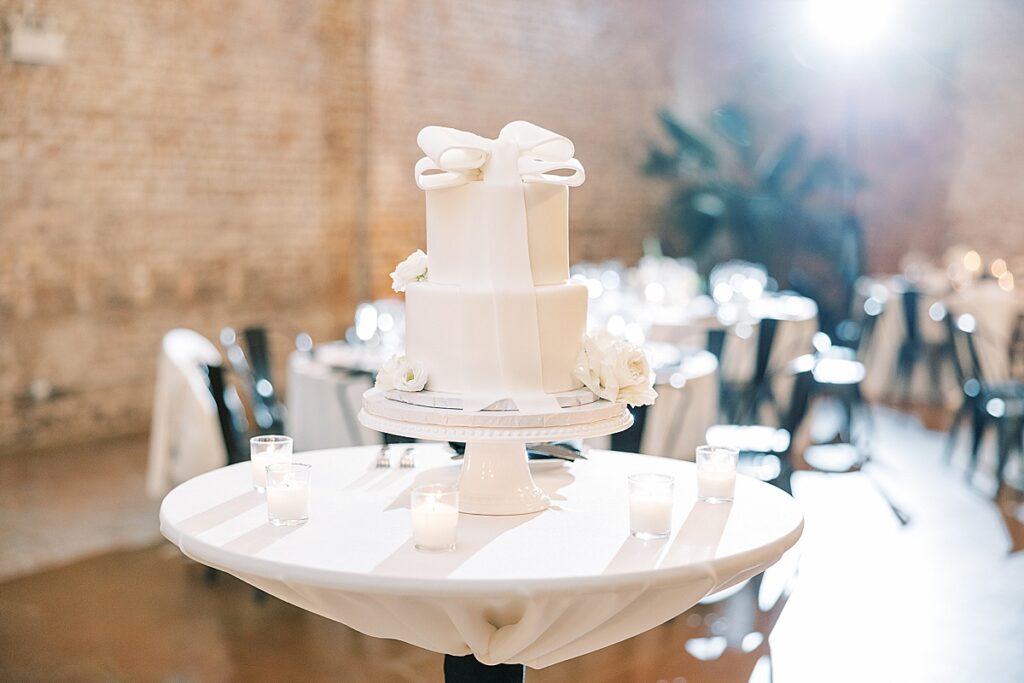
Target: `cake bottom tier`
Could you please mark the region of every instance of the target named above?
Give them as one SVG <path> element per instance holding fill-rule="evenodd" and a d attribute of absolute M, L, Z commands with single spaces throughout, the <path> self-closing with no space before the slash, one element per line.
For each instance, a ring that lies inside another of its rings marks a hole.
<path fill-rule="evenodd" d="M 485 394 L 500 399 L 515 393 L 522 378 L 518 365 L 524 355 L 522 351 L 535 343 L 539 349 L 541 367 L 540 388 L 544 393 L 559 393 L 582 386 L 572 375 L 586 326 L 587 308 L 587 289 L 581 284 L 573 282 L 535 287 L 532 294 L 467 291 L 459 287 L 425 282 L 409 284 L 406 291 L 406 354 L 410 359 L 425 364 L 428 376 L 427 388 L 434 391 Z M 502 314 L 535 305 L 539 336 L 535 339 L 523 329 L 502 329 Z"/>

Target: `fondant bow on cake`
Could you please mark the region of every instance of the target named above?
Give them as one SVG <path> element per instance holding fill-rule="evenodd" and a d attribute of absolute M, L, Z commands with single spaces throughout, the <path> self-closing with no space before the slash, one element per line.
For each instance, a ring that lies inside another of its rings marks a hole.
<path fill-rule="evenodd" d="M 574 145 L 568 138 L 526 121 L 515 121 L 506 125 L 494 141 L 470 132 L 439 126 L 431 126 L 421 129 L 416 141 L 426 155 L 415 165 L 416 184 L 423 190 L 460 186 L 468 182 L 482 179 L 483 169 L 492 156 L 496 143 L 511 143 L 518 149 L 517 172 L 522 181 L 577 187 L 585 181 L 584 167 L 574 157 Z"/>

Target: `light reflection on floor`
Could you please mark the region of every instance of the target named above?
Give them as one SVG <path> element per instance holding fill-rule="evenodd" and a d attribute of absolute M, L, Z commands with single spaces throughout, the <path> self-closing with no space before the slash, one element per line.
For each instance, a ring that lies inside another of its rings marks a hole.
<path fill-rule="evenodd" d="M 1024 554 L 1010 554 L 1011 541 L 997 509 L 983 490 L 968 488 L 957 468 L 947 469 L 940 460 L 945 434 L 924 431 L 914 418 L 888 410 L 879 410 L 874 462 L 867 466 L 896 503 L 913 517 L 910 526 L 900 527 L 864 475 L 797 474 L 793 492 L 804 507 L 807 523 L 801 546 L 800 584 L 772 637 L 778 681 L 1024 681 L 1024 614 Z M 1007 636 L 1017 634 L 1017 646 Z"/>

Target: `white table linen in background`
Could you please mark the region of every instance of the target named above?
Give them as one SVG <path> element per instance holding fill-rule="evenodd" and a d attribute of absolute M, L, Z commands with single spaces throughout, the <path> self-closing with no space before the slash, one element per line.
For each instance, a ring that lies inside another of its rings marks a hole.
<path fill-rule="evenodd" d="M 169 331 L 163 338 L 158 359 L 146 481 L 147 493 L 154 498 L 160 498 L 175 485 L 201 473 L 223 466 L 228 460 L 219 423 L 216 406 L 208 386 L 208 381 L 198 365 L 221 365 L 221 354 L 212 342 L 193 330 L 180 328 Z"/>
<path fill-rule="evenodd" d="M 1024 299 L 1019 292 L 1004 292 L 995 281 L 981 281 L 956 292 L 936 290 L 934 282 L 920 295 L 917 319 L 922 338 L 927 344 L 944 344 L 949 338 L 945 321 L 933 319 L 929 310 L 938 302 L 954 315 L 972 314 L 978 323 L 976 345 L 982 369 L 988 381 L 1001 381 L 1009 377 L 1009 348 L 1014 326 L 1019 315 L 1024 312 Z M 864 278 L 857 288 L 862 299 L 869 295 L 884 300 L 884 308 L 863 359 L 867 373 L 862 385 L 865 396 L 870 400 L 880 400 L 902 395 L 903 389 L 896 391 L 892 385 L 895 375 L 899 350 L 906 337 L 906 329 L 902 293 L 905 286 L 897 277 Z M 952 367 L 947 358 L 939 380 L 931 377 L 926 363 L 920 363 L 915 369 L 908 394 L 913 400 L 931 400 L 930 389 L 933 382 L 939 381 L 939 392 L 945 405 L 956 407 L 961 399 L 961 392 L 956 382 Z"/>
<path fill-rule="evenodd" d="M 340 360 L 335 357 L 338 345 L 329 343 L 330 354 L 320 351 L 312 357 L 305 353 L 295 352 L 289 356 L 288 367 L 287 412 L 288 416 L 286 430 L 293 439 L 296 452 L 327 448 L 377 444 L 382 443 L 381 435 L 360 425 L 357 416 L 362 404 L 362 394 L 372 386 L 372 380 L 366 376 L 348 374 L 334 363 Z M 353 358 L 350 367 L 368 370 L 375 368 L 364 368 L 358 363 L 367 363 L 366 359 Z"/>
<path fill-rule="evenodd" d="M 683 311 L 674 320 L 666 315 L 659 318 L 651 328 L 650 340 L 677 344 L 706 346 L 708 329 L 727 328 L 719 372 L 723 380 L 736 383 L 751 381 L 756 368 L 759 322 L 756 316 L 751 319 L 726 325 L 713 314 L 709 317 L 707 305 L 702 303 L 699 317 Z M 768 370 L 772 377 L 773 392 L 783 412 L 787 409 L 793 381 L 784 371 L 787 364 L 796 357 L 813 352 L 813 339 L 819 328 L 816 303 L 806 297 L 787 295 L 768 295 L 750 304 L 753 313 L 778 319 Z M 758 417 L 767 423 L 775 424 L 775 416 L 766 411 Z"/>
<path fill-rule="evenodd" d="M 538 484 L 552 497 L 553 507 L 538 514 L 504 517 L 460 515 L 457 548 L 450 553 L 421 553 L 413 548 L 408 492 L 415 485 L 455 481 L 460 469 L 439 446 L 418 446 L 416 469 L 375 470 L 376 447 L 304 453 L 301 460 L 313 464 L 310 521 L 301 527 L 279 528 L 267 524 L 265 499 L 251 489 L 249 469 L 243 464 L 205 474 L 175 489 L 163 500 L 160 517 L 162 533 L 191 558 L 230 573 L 275 596 L 372 636 L 397 639 L 440 653 L 476 656 L 483 664 L 522 663 L 537 669 L 579 656 L 649 630 L 682 612 L 709 593 L 729 587 L 766 569 L 798 540 L 803 519 L 794 501 L 780 490 L 746 477 L 739 477 L 735 503 L 718 505 L 696 502 L 695 465 L 670 459 L 597 451 L 585 462 L 542 461 L 530 465 Z M 663 542 L 642 542 L 628 536 L 627 474 L 658 471 L 676 477 L 676 498 L 672 537 Z"/>
<path fill-rule="evenodd" d="M 681 350 L 681 356 L 677 364 L 665 368 L 658 372 L 656 388 L 659 395 L 654 405 L 649 407 L 642 437 L 640 451 L 647 454 L 694 461 L 696 448 L 705 443 L 705 434 L 708 428 L 718 422 L 719 385 L 717 359 L 708 350 Z"/>
<path fill-rule="evenodd" d="M 947 308 L 956 316 L 968 314 L 976 319 L 976 346 L 984 378 L 991 383 L 1010 379 L 1010 359 L 1009 355 L 1012 336 L 1018 319 L 1024 312 L 1024 295 L 1017 290 L 1005 291 L 993 280 L 984 280 L 950 295 L 945 302 Z"/>

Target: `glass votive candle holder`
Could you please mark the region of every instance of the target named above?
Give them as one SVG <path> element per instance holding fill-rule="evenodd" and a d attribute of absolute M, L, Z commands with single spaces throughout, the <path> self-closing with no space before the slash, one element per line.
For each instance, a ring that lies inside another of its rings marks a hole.
<path fill-rule="evenodd" d="M 710 503 L 720 503 L 729 502 L 734 499 L 738 453 L 738 449 L 729 447 L 721 447 L 704 445 L 697 448 L 696 452 L 698 500 Z"/>
<path fill-rule="evenodd" d="M 264 491 L 267 484 L 266 477 L 268 465 L 278 463 L 290 463 L 292 459 L 293 442 L 291 437 L 279 435 L 263 435 L 250 438 L 250 461 L 254 488 L 259 491 Z"/>
<path fill-rule="evenodd" d="M 266 467 L 266 486 L 268 519 L 274 526 L 294 526 L 305 523 L 309 519 L 310 479 L 311 467 L 308 463 L 272 463 Z"/>
<path fill-rule="evenodd" d="M 416 548 L 423 551 L 447 551 L 453 549 L 455 545 L 459 511 L 459 496 L 458 489 L 452 485 L 435 484 L 414 488 L 411 494 L 411 510 L 414 543 Z"/>
<path fill-rule="evenodd" d="M 645 473 L 628 476 L 629 493 L 630 534 L 640 540 L 648 540 L 668 537 L 671 532 L 674 492 L 674 479 L 670 476 L 661 474 Z"/>

